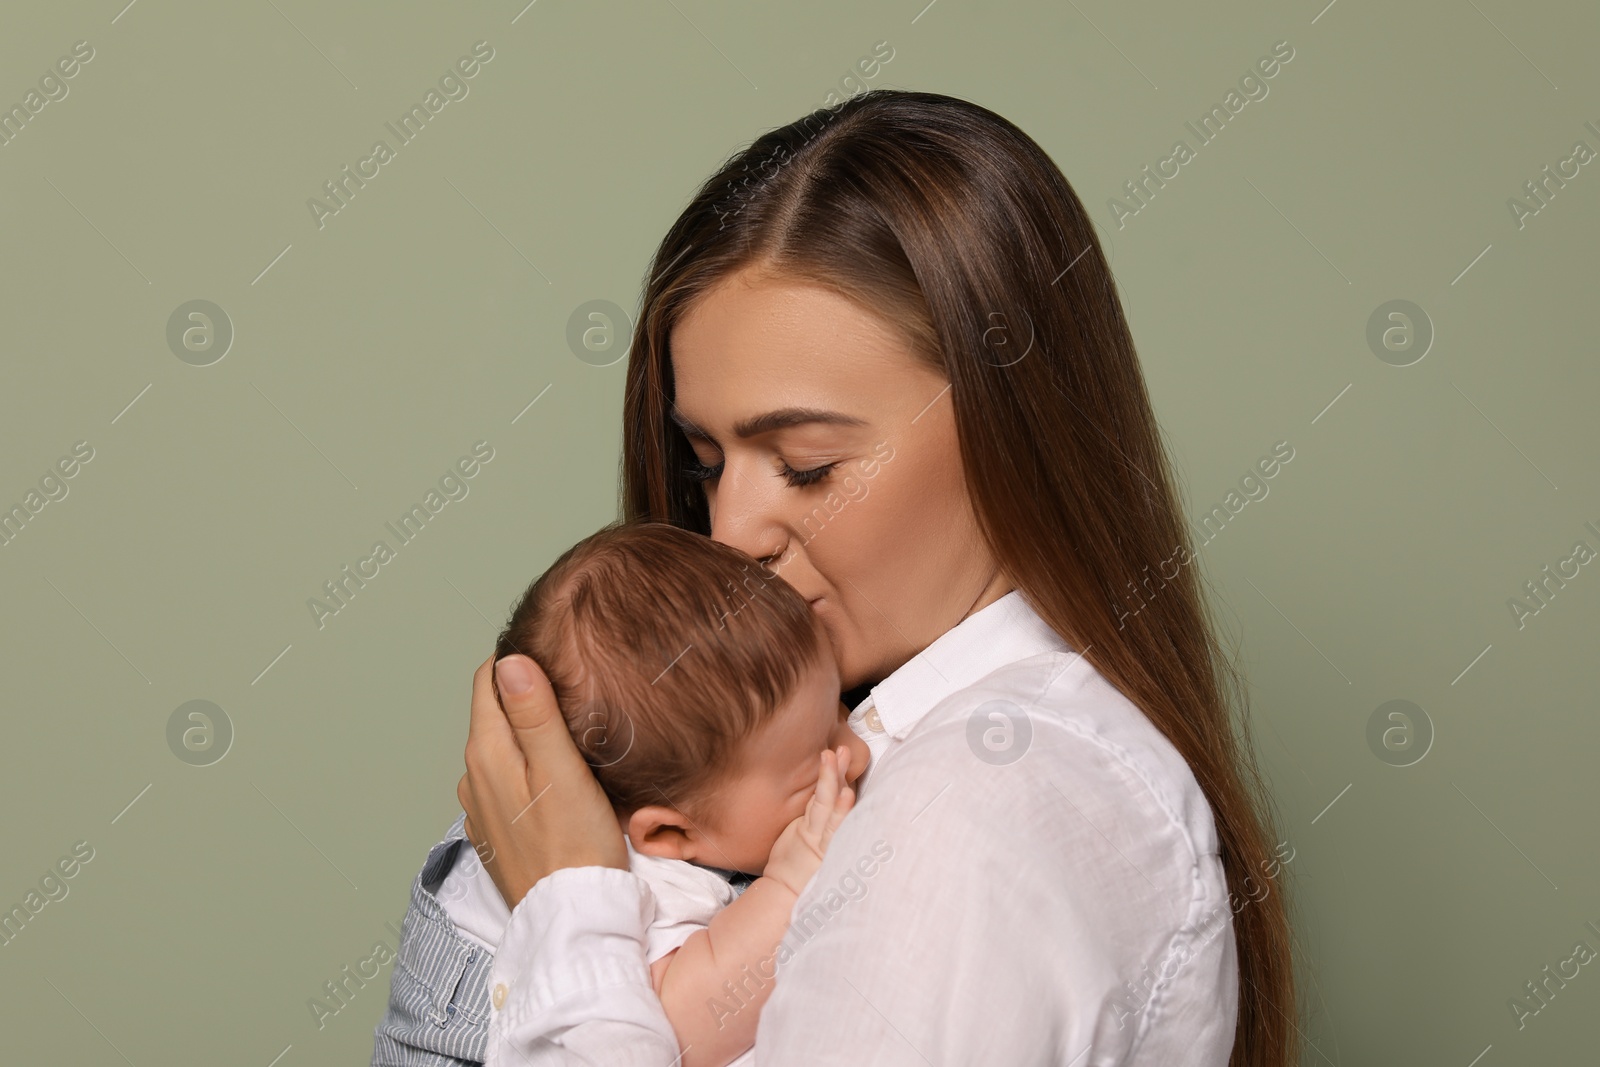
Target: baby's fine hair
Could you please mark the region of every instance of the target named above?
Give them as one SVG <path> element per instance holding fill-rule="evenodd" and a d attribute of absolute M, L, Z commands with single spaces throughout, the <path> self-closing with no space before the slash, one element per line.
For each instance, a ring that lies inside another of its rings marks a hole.
<path fill-rule="evenodd" d="M 615 522 L 584 539 L 560 556 L 523 594 L 497 641 L 495 659 L 519 652 L 532 657 L 548 677 L 571 735 L 620 815 L 647 805 L 663 805 L 695 818 L 703 813 L 713 791 L 735 767 L 739 743 L 767 722 L 811 666 L 832 653 L 825 632 L 801 594 L 740 550 L 664 522 Z"/>

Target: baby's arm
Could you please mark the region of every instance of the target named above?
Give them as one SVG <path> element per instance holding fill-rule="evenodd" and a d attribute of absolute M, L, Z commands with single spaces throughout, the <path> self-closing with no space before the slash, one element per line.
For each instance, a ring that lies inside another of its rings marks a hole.
<path fill-rule="evenodd" d="M 835 752 L 824 752 L 818 786 L 805 814 L 791 823 L 775 844 L 764 872 L 735 900 L 714 916 L 706 929 L 692 934 L 682 946 L 651 964 L 652 981 L 679 1040 L 683 1067 L 723 1067 L 753 1045 L 761 1008 L 773 986 L 777 952 L 799 894 L 819 866 L 830 838 L 855 801 L 852 789 L 841 785 L 849 763 L 849 750 L 843 747 Z"/>

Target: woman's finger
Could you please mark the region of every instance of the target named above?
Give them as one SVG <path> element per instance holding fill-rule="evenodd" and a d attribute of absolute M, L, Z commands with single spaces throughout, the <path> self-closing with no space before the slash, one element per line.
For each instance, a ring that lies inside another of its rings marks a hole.
<path fill-rule="evenodd" d="M 591 769 L 576 746 L 547 676 L 530 657 L 513 653 L 494 665 L 500 702 L 514 742 L 526 762 L 530 804 L 549 791 L 551 799 L 561 806 L 578 806 L 591 816 L 599 811 L 596 798 L 610 811 Z"/>
<path fill-rule="evenodd" d="M 466 773 L 458 784 L 458 798 L 467 816 L 464 826 L 467 839 L 481 856 L 488 855 L 485 868 L 510 905 L 546 873 L 528 851 L 537 841 L 512 839 L 514 815 L 528 805 L 528 767 L 494 691 L 494 660 L 491 655 L 474 673 L 468 740 L 465 753 Z"/>
<path fill-rule="evenodd" d="M 475 670 L 469 721 L 468 755 L 478 754 L 488 757 L 497 752 L 502 753 L 515 747 L 514 736 L 504 713 L 495 697 L 494 686 L 495 661 L 492 655 Z"/>
<path fill-rule="evenodd" d="M 513 730 L 538 730 L 553 726 L 565 728 L 552 687 L 546 675 L 532 658 L 521 654 L 511 654 L 494 664 L 494 684 L 506 719 Z"/>

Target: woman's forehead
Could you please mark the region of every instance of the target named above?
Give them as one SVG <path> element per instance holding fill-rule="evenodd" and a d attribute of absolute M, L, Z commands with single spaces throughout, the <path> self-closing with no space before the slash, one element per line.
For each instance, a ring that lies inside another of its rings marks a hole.
<path fill-rule="evenodd" d="M 720 433 L 732 433 L 736 424 L 749 424 L 757 418 L 794 418 L 778 409 L 822 411 L 863 421 L 871 417 L 874 399 L 903 387 L 908 375 L 926 370 L 915 360 L 906 341 L 853 302 L 826 288 L 800 283 L 766 282 L 754 285 L 733 283 L 715 288 L 672 330 L 671 353 L 677 421 Z"/>

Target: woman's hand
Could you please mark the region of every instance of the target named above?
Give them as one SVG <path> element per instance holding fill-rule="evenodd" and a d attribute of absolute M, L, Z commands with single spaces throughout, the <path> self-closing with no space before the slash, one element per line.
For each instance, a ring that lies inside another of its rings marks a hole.
<path fill-rule="evenodd" d="M 804 814 L 791 822 L 776 841 L 763 874 L 785 885 L 798 897 L 820 865 L 833 835 L 855 803 L 854 789 L 844 783 L 850 767 L 850 750 L 842 744 L 837 750 L 824 750 L 820 756 L 822 763 L 818 784 Z"/>
<path fill-rule="evenodd" d="M 467 815 L 464 830 L 508 907 L 514 909 L 538 881 L 559 868 L 601 866 L 629 869 L 626 845 L 614 810 L 573 741 L 546 676 L 529 656 L 509 655 L 496 664 L 492 656 L 475 671 L 469 734 L 465 753 L 466 773 L 458 783 L 458 798 Z M 495 671 L 504 708 L 497 699 L 491 671 Z"/>

